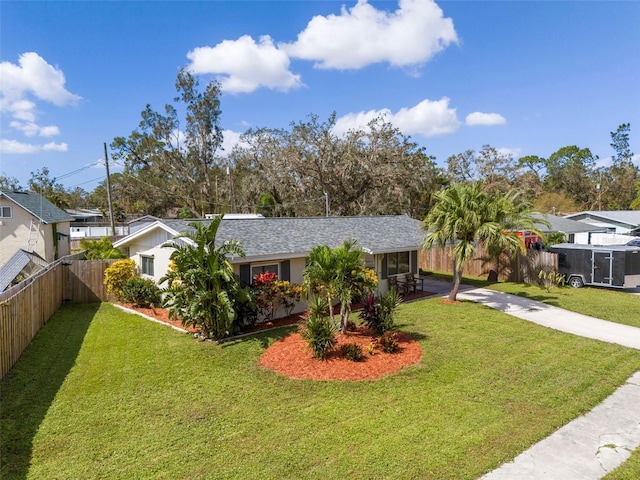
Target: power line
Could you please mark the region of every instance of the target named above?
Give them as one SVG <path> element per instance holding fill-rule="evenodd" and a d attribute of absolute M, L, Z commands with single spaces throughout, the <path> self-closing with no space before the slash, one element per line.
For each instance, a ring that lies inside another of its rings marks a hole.
<path fill-rule="evenodd" d="M 69 172 L 54 178 L 54 182 L 74 175 L 79 173 L 87 169 L 95 166 L 101 163 L 103 161 L 101 160 L 95 162 L 84 166 L 71 172 Z"/>

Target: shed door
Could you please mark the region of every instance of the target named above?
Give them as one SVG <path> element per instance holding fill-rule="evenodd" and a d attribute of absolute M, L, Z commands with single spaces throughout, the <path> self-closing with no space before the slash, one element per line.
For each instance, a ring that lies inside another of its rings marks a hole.
<path fill-rule="evenodd" d="M 605 252 L 601 251 L 594 251 L 592 259 L 593 259 L 592 266 L 593 264 L 592 278 L 594 284 L 612 285 L 612 259 L 613 257 L 612 252 L 608 251 Z"/>

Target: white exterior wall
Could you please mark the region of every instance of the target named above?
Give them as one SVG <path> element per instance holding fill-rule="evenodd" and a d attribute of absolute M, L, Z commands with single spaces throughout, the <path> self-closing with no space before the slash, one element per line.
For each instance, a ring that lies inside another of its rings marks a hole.
<path fill-rule="evenodd" d="M 593 233 L 591 236 L 591 244 L 596 245 L 622 245 L 626 243 L 634 237 L 629 235 L 619 234 Z"/>
<path fill-rule="evenodd" d="M 0 201 L 0 206 L 9 206 L 12 210 L 12 218 L 1 218 L 0 233 L 0 267 L 4 265 L 13 254 L 20 249 L 28 250 L 38 254 L 49 263 L 55 261 L 55 247 L 53 239 L 53 228 L 51 224 L 40 224 L 40 220 L 30 214 L 22 208 L 4 197 Z M 31 222 L 39 227 L 35 248 L 27 249 Z M 69 242 L 63 239 L 59 243 L 59 256 L 69 255 Z M 69 234 L 69 222 L 57 223 L 58 232 Z"/>

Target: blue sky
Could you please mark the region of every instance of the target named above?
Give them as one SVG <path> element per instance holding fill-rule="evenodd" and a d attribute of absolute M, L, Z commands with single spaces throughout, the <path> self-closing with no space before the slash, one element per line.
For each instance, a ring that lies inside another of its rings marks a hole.
<path fill-rule="evenodd" d="M 612 154 L 609 135 L 622 123 L 631 123 L 631 149 L 640 155 L 640 1 L 445 1 L 434 3 L 428 0 L 375 1 L 142 1 L 58 1 L 0 1 L 0 174 L 18 179 L 24 188 L 33 171 L 46 167 L 61 184 L 90 191 L 104 178 L 103 145 L 134 130 L 147 103 L 160 112 L 173 99 L 176 74 L 181 67 L 191 68 L 203 85 L 216 78 L 223 86 L 221 123 L 228 151 L 239 134 L 249 127 L 283 128 L 316 113 L 323 121 L 335 110 L 338 120 L 338 133 L 381 113 L 444 165 L 448 156 L 488 144 L 518 156 L 535 155 L 546 157 L 566 144 L 589 148 L 604 165 Z"/>

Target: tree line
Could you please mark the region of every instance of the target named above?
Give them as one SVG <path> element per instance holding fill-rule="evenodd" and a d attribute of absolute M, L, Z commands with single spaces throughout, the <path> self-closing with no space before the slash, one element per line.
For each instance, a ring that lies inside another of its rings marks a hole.
<path fill-rule="evenodd" d="M 353 129 L 340 136 L 335 134 L 336 116 L 334 112 L 326 121 L 313 114 L 305 120 L 290 123 L 289 128 L 251 128 L 242 135 L 240 143 L 229 152 L 222 151 L 223 133 L 221 128 L 220 85 L 214 80 L 201 89 L 197 79 L 185 70 L 179 72 L 175 84 L 177 96 L 160 112 L 147 105 L 142 112 L 139 125 L 129 135 L 115 138 L 111 143 L 112 161 L 121 167 L 122 172 L 110 175 L 115 214 L 119 220 L 126 214 L 148 214 L 165 217 L 196 218 L 211 213 L 260 213 L 270 216 L 296 216 L 406 214 L 415 218 L 424 218 L 434 203 L 435 194 L 452 185 L 482 181 L 489 192 L 504 193 L 512 189 L 521 190 L 539 212 L 560 214 L 584 210 L 611 210 L 640 209 L 640 173 L 629 146 L 630 124 L 624 123 L 611 133 L 612 163 L 607 167 L 597 166 L 598 157 L 587 148 L 573 145 L 561 147 L 547 158 L 532 156 L 516 158 L 489 145 L 451 155 L 440 168 L 426 150 L 381 117 L 374 119 L 365 127 Z M 51 178 L 47 167 L 33 173 L 27 189 L 43 194 L 61 208 L 86 207 L 107 210 L 106 180 L 90 193 L 78 188 L 68 190 Z M 0 189 L 19 189 L 21 185 L 14 179 L 0 176 Z"/>

